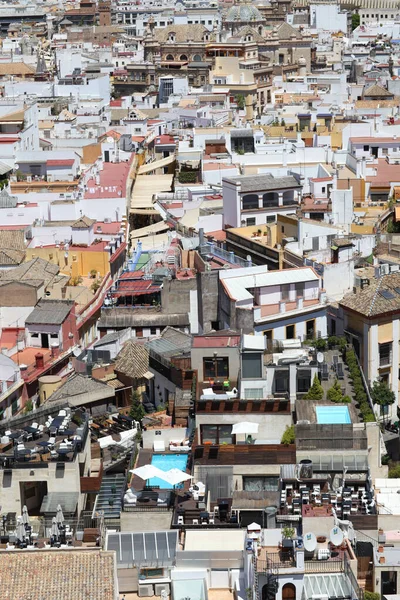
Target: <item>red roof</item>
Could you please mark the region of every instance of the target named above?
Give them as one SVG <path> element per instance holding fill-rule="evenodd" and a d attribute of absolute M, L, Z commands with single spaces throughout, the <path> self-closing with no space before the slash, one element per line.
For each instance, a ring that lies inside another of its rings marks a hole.
<path fill-rule="evenodd" d="M 126 249 L 126 244 L 124 241 L 115 251 L 111 256 L 109 260 L 110 263 L 114 262 L 117 257 Z"/>
<path fill-rule="evenodd" d="M 71 166 L 75 163 L 74 159 L 52 159 L 46 161 L 46 165 L 49 167 L 50 166 Z"/>
<path fill-rule="evenodd" d="M 326 177 L 322 178 L 311 178 L 310 181 L 315 182 L 324 182 L 331 181 L 332 179 L 332 177 Z"/>
<path fill-rule="evenodd" d="M 135 157 L 133 152 L 129 162 L 111 163 L 107 162 L 103 163 L 103 169 L 99 171 L 100 183 L 97 185 L 94 179 L 92 178 L 87 181 L 85 195 L 84 194 L 85 199 L 91 199 L 95 200 L 101 198 L 112 198 L 125 197 L 126 191 L 126 180 L 128 176 L 133 158 Z"/>
<path fill-rule="evenodd" d="M 114 100 L 110 101 L 110 107 L 121 107 L 122 105 L 122 100 Z"/>
<path fill-rule="evenodd" d="M 20 140 L 20 137 L 18 136 L 11 137 L 9 136 L 1 137 L 0 135 L 0 143 L 14 143 Z"/>
<path fill-rule="evenodd" d="M 173 137 L 169 135 L 162 135 L 155 138 L 155 141 L 156 145 L 174 145 L 175 143 L 175 141 Z"/>
<path fill-rule="evenodd" d="M 121 226 L 121 222 L 113 222 L 109 223 L 101 222 L 96 222 L 94 225 L 94 231 L 97 237 L 97 234 L 115 235 L 119 233 Z M 101 228 L 101 232 L 97 231 L 99 227 Z"/>
<path fill-rule="evenodd" d="M 151 294 L 160 291 L 161 285 L 153 283 L 153 280 L 146 280 L 141 279 L 137 280 L 131 280 L 133 281 L 125 280 L 119 281 L 117 291 L 113 293 L 113 296 L 121 296 L 138 295 Z"/>

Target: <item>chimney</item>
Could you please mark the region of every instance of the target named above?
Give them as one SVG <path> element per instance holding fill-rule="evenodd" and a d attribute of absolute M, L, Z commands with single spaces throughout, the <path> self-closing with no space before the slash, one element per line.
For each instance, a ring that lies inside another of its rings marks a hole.
<path fill-rule="evenodd" d="M 385 564 L 385 557 L 383 556 L 382 555 L 379 559 L 379 563 L 381 564 Z"/>
<path fill-rule="evenodd" d="M 381 545 L 379 545 L 378 548 L 378 553 L 383 553 L 384 551 L 384 547 Z"/>
<path fill-rule="evenodd" d="M 61 289 L 61 296 L 63 300 L 66 298 L 66 294 L 67 290 L 66 286 L 63 286 Z"/>
<path fill-rule="evenodd" d="M 41 369 L 44 368 L 44 358 L 42 353 L 37 353 L 35 356 L 35 365 L 37 369 Z"/>
<path fill-rule="evenodd" d="M 59 342 L 55 342 L 51 344 L 51 356 L 54 358 L 58 357 L 60 353 Z"/>

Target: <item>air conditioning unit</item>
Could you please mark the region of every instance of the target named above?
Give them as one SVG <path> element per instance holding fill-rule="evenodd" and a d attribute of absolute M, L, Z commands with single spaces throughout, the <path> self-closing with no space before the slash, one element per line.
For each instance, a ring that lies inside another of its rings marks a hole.
<path fill-rule="evenodd" d="M 104 218 L 104 223 L 110 223 L 112 222 L 111 218 L 107 217 Z"/>

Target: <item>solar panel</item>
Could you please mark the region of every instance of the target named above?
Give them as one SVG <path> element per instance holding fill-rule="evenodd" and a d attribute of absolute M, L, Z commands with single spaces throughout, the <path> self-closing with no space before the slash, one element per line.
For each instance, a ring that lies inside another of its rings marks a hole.
<path fill-rule="evenodd" d="M 116 550 L 117 568 L 126 568 L 134 566 L 168 566 L 174 564 L 176 555 L 177 546 L 178 532 L 174 530 L 169 531 L 138 533 L 112 533 L 107 536 L 107 550 Z"/>
<path fill-rule="evenodd" d="M 396 298 L 395 297 L 391 291 L 387 290 L 382 290 L 379 292 L 381 296 L 388 300 L 392 299 Z"/>

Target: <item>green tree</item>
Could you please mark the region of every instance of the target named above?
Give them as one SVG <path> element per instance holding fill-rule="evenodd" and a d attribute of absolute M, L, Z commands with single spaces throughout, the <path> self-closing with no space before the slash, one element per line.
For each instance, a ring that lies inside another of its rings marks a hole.
<path fill-rule="evenodd" d="M 327 395 L 327 399 L 335 403 L 341 403 L 343 400 L 343 396 L 342 392 L 341 387 L 337 379 L 336 378 L 334 385 L 328 390 Z"/>
<path fill-rule="evenodd" d="M 243 94 L 238 94 L 236 97 L 236 102 L 238 109 L 243 110 L 245 107 L 245 98 Z"/>
<path fill-rule="evenodd" d="M 360 24 L 360 15 L 357 13 L 353 13 L 352 16 L 352 30 L 355 30 Z"/>
<path fill-rule="evenodd" d="M 364 591 L 364 596 L 365 600 L 380 600 L 381 597 L 379 593 L 376 592 Z"/>
<path fill-rule="evenodd" d="M 388 477 L 397 479 L 400 478 L 400 466 L 399 464 L 389 469 Z"/>
<path fill-rule="evenodd" d="M 380 406 L 381 415 L 385 414 L 385 407 L 394 403 L 395 401 L 395 395 L 393 391 L 389 387 L 387 383 L 382 380 L 374 380 L 371 391 L 371 396 L 373 403 Z"/>
<path fill-rule="evenodd" d="M 24 412 L 27 413 L 31 412 L 33 409 L 33 404 L 32 400 L 28 400 L 25 405 L 25 407 Z"/>
<path fill-rule="evenodd" d="M 287 426 L 285 431 L 282 436 L 281 440 L 281 444 L 287 445 L 295 443 L 295 430 L 294 425 L 290 425 L 292 426 Z"/>
<path fill-rule="evenodd" d="M 143 418 L 145 414 L 145 413 L 141 400 L 139 392 L 137 390 L 133 390 L 132 395 L 132 402 L 130 412 L 130 416 L 135 420 L 140 422 Z"/>
<path fill-rule="evenodd" d="M 305 395 L 304 397 L 305 399 L 316 400 L 322 400 L 324 394 L 322 386 L 317 375 L 315 375 L 314 378 L 312 385 L 309 390 Z"/>

